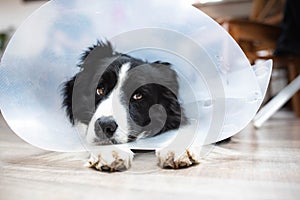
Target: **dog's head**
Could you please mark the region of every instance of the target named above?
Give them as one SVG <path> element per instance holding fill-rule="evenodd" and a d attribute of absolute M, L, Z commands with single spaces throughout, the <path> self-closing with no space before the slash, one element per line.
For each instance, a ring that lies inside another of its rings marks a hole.
<path fill-rule="evenodd" d="M 170 63 L 160 62 L 155 62 L 151 63 L 137 59 L 127 55 L 114 52 L 109 42 L 105 43 L 99 42 L 83 54 L 79 67 L 81 68 L 80 72 L 64 84 L 63 93 L 64 98 L 63 105 L 71 122 L 76 126 L 84 127 L 83 134 L 88 142 L 96 145 L 105 144 L 116 144 L 129 142 L 141 138 L 153 136 L 179 127 L 181 123 L 185 122 L 184 114 L 177 97 L 178 93 L 178 83 L 176 73 L 171 68 Z"/>

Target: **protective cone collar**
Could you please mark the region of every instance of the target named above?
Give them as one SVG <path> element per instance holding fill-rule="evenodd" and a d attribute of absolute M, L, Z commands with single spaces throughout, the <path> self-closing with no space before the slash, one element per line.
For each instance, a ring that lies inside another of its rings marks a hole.
<path fill-rule="evenodd" d="M 201 144 L 213 143 L 234 135 L 246 126 L 254 116 L 262 102 L 270 78 L 272 61 L 268 61 L 252 68 L 243 52 L 225 30 L 209 17 L 183 0 L 176 1 L 172 0 L 133 0 L 129 1 L 117 0 L 54 0 L 47 3 L 31 15 L 16 32 L 10 42 L 1 60 L 0 75 L 0 106 L 2 114 L 13 131 L 20 137 L 32 145 L 48 150 L 63 151 L 80 151 L 86 150 L 77 131 L 69 122 L 62 107 L 61 84 L 80 71 L 77 65 L 82 52 L 98 40 L 109 40 L 118 52 L 126 53 L 144 60 L 153 61 L 160 60 L 171 63 L 178 75 L 180 84 L 179 97 L 194 127 L 192 137 Z M 142 149 L 153 149 L 161 147 L 177 135 L 173 133 L 142 140 L 129 144 L 129 148 Z"/>

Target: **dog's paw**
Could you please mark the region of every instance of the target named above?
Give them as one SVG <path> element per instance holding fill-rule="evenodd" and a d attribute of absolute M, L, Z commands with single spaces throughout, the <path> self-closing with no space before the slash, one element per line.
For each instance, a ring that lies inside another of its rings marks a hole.
<path fill-rule="evenodd" d="M 163 168 L 169 168 L 174 169 L 185 168 L 200 163 L 199 161 L 199 157 L 196 151 L 190 150 L 192 149 L 188 149 L 181 153 L 176 153 L 176 151 L 170 151 L 172 150 L 164 151 L 157 151 L 158 163 L 159 166 Z"/>
<path fill-rule="evenodd" d="M 130 151 L 113 150 L 111 151 L 100 151 L 102 152 L 96 154 L 92 153 L 90 157 L 86 166 L 93 168 L 100 171 L 111 172 L 124 171 L 130 168 L 132 161 L 133 157 L 133 153 Z"/>

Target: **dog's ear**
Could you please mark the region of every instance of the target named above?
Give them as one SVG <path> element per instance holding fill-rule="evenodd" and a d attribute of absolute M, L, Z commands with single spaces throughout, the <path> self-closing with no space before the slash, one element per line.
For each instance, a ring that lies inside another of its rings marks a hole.
<path fill-rule="evenodd" d="M 69 80 L 63 83 L 62 94 L 63 98 L 63 102 L 62 106 L 65 108 L 66 112 L 67 115 L 71 123 L 74 125 L 74 119 L 72 109 L 72 102 L 73 90 L 76 77 L 76 75 Z"/>
<path fill-rule="evenodd" d="M 110 42 L 108 41 L 99 41 L 98 39 L 97 43 L 88 48 L 82 53 L 79 64 L 77 66 L 81 68 L 84 68 L 85 66 L 84 64 L 88 57 L 91 56 L 96 55 L 98 61 L 99 60 L 109 57 L 112 57 L 117 54 L 114 50 Z"/>
<path fill-rule="evenodd" d="M 164 65 L 170 67 L 171 65 L 171 63 L 167 62 L 160 61 L 156 61 L 152 63 L 157 64 L 159 64 Z"/>

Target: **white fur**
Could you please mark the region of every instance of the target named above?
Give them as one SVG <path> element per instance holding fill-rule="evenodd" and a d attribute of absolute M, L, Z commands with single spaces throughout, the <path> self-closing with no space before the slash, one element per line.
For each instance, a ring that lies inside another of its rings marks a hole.
<path fill-rule="evenodd" d="M 163 148 L 156 150 L 156 155 L 158 158 L 158 162 L 159 166 L 164 167 L 179 168 L 183 167 L 187 167 L 191 165 L 199 163 L 200 158 L 200 154 L 202 146 L 197 143 L 195 135 L 195 130 L 197 130 L 197 123 L 191 123 L 181 127 L 177 130 L 170 130 L 173 131 L 177 131 L 177 134 L 170 144 Z"/>
<path fill-rule="evenodd" d="M 118 147 L 116 146 L 100 146 L 102 147 L 98 147 L 95 149 L 90 149 L 90 154 L 91 152 L 90 158 L 86 166 L 95 168 L 98 170 L 103 171 L 101 170 L 110 171 L 120 171 L 130 168 L 133 158 L 134 154 L 133 153 L 130 149 Z M 106 170 L 101 167 L 105 167 L 109 169 L 106 169 Z"/>
<path fill-rule="evenodd" d="M 126 77 L 128 71 L 130 67 L 130 63 L 125 63 L 121 68 L 119 75 L 118 81 L 115 87 L 108 97 L 108 98 L 101 102 L 91 120 L 88 126 L 87 132 L 86 139 L 88 143 L 92 144 L 97 137 L 94 130 L 94 125 L 97 119 L 101 117 L 111 117 L 115 120 L 118 125 L 118 127 L 114 135 L 114 139 L 120 143 L 125 143 L 129 140 L 128 139 L 127 135 L 129 132 L 127 121 L 127 112 L 126 108 L 122 105 L 120 97 L 121 97 L 121 88 L 123 84 Z"/>

